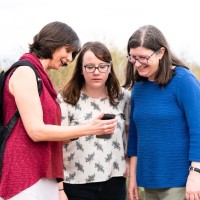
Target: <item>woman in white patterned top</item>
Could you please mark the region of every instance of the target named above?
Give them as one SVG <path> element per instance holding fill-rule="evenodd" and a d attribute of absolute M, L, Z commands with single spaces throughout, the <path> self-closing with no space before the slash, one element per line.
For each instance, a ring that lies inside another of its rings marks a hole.
<path fill-rule="evenodd" d="M 125 175 L 127 170 L 126 157 L 126 134 L 128 130 L 129 120 L 129 110 L 130 92 L 120 86 L 119 82 L 114 72 L 111 54 L 105 45 L 99 42 L 87 42 L 83 47 L 78 57 L 74 72 L 71 79 L 64 88 L 59 96 L 62 113 L 62 125 L 68 126 L 81 124 L 85 121 L 90 120 L 101 113 L 105 113 L 114 114 L 117 121 L 117 126 L 113 134 L 109 135 L 112 137 L 105 138 L 97 137 L 94 135 L 80 137 L 64 145 L 63 149 L 64 157 L 64 190 L 67 195 L 69 200 L 126 200 L 126 180 Z"/>

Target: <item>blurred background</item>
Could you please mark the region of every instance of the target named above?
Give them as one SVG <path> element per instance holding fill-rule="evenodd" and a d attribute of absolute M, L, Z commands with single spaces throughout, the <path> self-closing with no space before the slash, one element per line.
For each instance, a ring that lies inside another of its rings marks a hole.
<path fill-rule="evenodd" d="M 167 1 L 151 0 L 142 0 L 138 1 L 132 0 L 83 0 L 78 0 L 74 1 L 70 0 L 19 0 L 0 0 L 0 27 L 1 31 L 0 42 L 0 71 L 7 68 L 20 57 L 20 55 L 28 51 L 28 44 L 31 43 L 34 36 L 43 26 L 52 21 L 61 21 L 66 23 L 74 29 L 80 37 L 82 44 L 88 41 L 92 41 L 97 40 L 106 44 L 112 54 L 113 58 L 114 68 L 121 83 L 124 83 L 124 70 L 126 63 L 126 48 L 127 42 L 132 33 L 139 27 L 148 24 L 156 25 L 165 35 L 173 51 L 179 58 L 183 59 L 199 80 L 200 78 L 200 30 L 197 22 L 200 17 L 199 7 L 197 6 L 198 0 L 191 0 L 173 1 L 173 3 Z M 73 70 L 74 62 L 71 65 L 58 71 L 53 70 L 48 72 L 57 90 L 59 90 L 69 79 Z"/>

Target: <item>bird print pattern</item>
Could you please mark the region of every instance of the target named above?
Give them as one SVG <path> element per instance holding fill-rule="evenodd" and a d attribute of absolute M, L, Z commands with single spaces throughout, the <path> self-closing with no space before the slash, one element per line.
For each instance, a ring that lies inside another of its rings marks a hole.
<path fill-rule="evenodd" d="M 79 183 L 87 183 L 105 181 L 111 178 L 111 177 L 122 176 L 124 175 L 126 168 L 126 163 L 125 159 L 126 153 L 126 145 L 125 124 L 128 125 L 129 121 L 130 93 L 131 92 L 123 88 L 121 90 L 120 96 L 116 105 L 116 106 L 111 105 L 108 97 L 99 99 L 95 99 L 88 96 L 85 93 L 81 92 L 79 100 L 75 106 L 68 104 L 62 100 L 61 94 L 58 96 L 62 112 L 62 125 L 74 126 L 75 125 L 81 124 L 96 117 L 101 113 L 110 113 L 116 115 L 117 123 L 116 128 L 110 139 L 106 139 L 98 138 L 95 135 L 79 137 L 77 140 L 69 142 L 68 144 L 63 145 L 64 165 L 64 181 L 68 183 L 78 184 Z"/>

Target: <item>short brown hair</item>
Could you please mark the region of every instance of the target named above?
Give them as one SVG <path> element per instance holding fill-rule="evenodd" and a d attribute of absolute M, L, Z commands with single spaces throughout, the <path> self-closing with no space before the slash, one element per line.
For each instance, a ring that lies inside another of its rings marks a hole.
<path fill-rule="evenodd" d="M 70 47 L 68 48 L 74 52 L 78 52 L 80 48 L 80 41 L 76 33 L 71 27 L 66 24 L 61 22 L 56 21 L 48 24 L 43 27 L 38 34 L 34 36 L 32 44 L 29 44 L 29 51 L 30 53 L 34 53 L 38 58 L 48 59 L 49 57 L 51 60 L 53 54 L 56 49 L 60 47 L 66 45 Z"/>

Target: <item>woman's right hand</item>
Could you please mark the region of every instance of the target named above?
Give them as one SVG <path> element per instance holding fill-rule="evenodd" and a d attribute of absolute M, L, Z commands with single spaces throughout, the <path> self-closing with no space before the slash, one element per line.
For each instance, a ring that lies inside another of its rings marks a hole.
<path fill-rule="evenodd" d="M 132 176 L 131 177 L 127 177 L 129 178 L 128 187 L 128 192 L 129 200 L 139 200 L 139 192 L 138 187 L 136 182 L 136 178 Z"/>
<path fill-rule="evenodd" d="M 103 113 L 101 114 L 97 117 L 90 121 L 88 125 L 92 127 L 91 128 L 90 135 L 97 135 L 108 134 L 112 134 L 114 132 L 117 122 L 117 120 L 116 119 L 102 120 L 102 118 L 104 115 Z"/>

